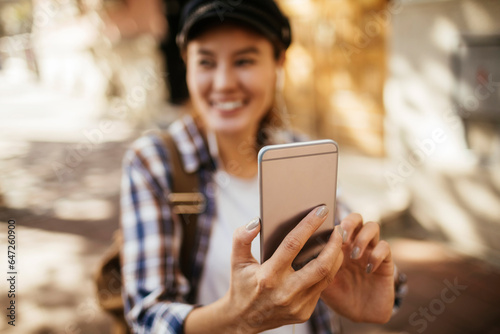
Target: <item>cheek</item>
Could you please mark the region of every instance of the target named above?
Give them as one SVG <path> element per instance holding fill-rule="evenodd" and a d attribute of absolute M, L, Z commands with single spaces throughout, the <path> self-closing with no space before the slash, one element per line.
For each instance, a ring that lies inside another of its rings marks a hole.
<path fill-rule="evenodd" d="M 267 110 L 271 105 L 274 99 L 275 85 L 275 77 L 274 72 L 269 69 L 264 70 L 253 73 L 251 78 L 247 82 L 251 85 L 251 89 L 254 93 L 255 97 L 257 97 L 262 108 L 265 109 L 263 112 Z"/>
<path fill-rule="evenodd" d="M 197 104 L 201 103 L 203 99 L 204 95 L 206 95 L 210 88 L 210 84 L 211 80 L 210 74 L 199 71 L 194 70 L 188 71 L 187 78 L 187 83 L 189 92 L 191 97 L 194 101 L 193 102 Z"/>

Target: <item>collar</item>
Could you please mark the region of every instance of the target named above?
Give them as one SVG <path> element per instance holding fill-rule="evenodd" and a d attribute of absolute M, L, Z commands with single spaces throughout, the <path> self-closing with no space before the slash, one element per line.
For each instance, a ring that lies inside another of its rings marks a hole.
<path fill-rule="evenodd" d="M 184 169 L 188 173 L 193 173 L 199 170 L 202 166 L 211 170 L 215 170 L 217 158 L 216 152 L 212 152 L 210 151 L 206 140 L 191 115 L 185 115 L 185 116 L 177 120 L 169 126 L 168 130 L 175 142 L 180 153 Z"/>

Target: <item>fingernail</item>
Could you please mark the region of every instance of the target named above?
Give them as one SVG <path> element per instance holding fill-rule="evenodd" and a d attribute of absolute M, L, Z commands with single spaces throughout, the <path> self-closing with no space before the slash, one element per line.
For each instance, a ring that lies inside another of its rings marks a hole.
<path fill-rule="evenodd" d="M 359 256 L 360 252 L 360 248 L 356 246 L 356 247 L 353 248 L 351 255 L 351 259 L 357 259 Z"/>
<path fill-rule="evenodd" d="M 325 206 L 320 206 L 320 207 L 316 209 L 316 214 L 315 212 L 316 216 L 317 216 L 321 218 L 325 217 L 328 213 L 328 208 Z"/>
<path fill-rule="evenodd" d="M 343 238 L 344 232 L 343 228 L 339 225 L 338 224 L 335 228 L 335 231 L 339 234 L 343 241 L 344 244 L 344 242 Z"/>
<path fill-rule="evenodd" d="M 260 220 L 259 218 L 255 218 L 249 222 L 246 226 L 246 230 L 249 231 L 250 231 L 256 228 L 260 224 Z"/>
<path fill-rule="evenodd" d="M 347 231 L 345 230 L 344 229 L 342 235 L 343 239 L 343 243 L 344 243 L 346 242 L 348 237 L 347 235 Z"/>
<path fill-rule="evenodd" d="M 370 274 L 371 273 L 373 268 L 373 264 L 369 263 L 366 268 L 366 273 Z"/>

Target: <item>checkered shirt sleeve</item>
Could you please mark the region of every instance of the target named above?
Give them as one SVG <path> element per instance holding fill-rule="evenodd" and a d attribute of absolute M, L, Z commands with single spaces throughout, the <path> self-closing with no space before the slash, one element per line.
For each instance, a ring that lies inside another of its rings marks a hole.
<path fill-rule="evenodd" d="M 168 153 L 164 148 L 160 139 L 154 135 L 138 139 L 124 157 L 121 202 L 121 226 L 123 231 L 124 241 L 122 256 L 122 269 L 126 318 L 135 333 L 182 333 L 184 320 L 194 306 L 185 303 L 184 299 L 189 289 L 188 283 L 177 268 L 178 255 L 181 237 L 171 214 L 167 199 L 171 187 L 169 166 L 164 162 L 168 160 Z"/>

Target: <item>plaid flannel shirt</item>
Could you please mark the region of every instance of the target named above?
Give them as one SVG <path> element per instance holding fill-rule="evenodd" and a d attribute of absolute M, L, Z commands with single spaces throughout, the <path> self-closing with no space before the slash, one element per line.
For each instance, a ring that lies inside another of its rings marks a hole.
<path fill-rule="evenodd" d="M 200 191 L 206 196 L 207 204 L 205 212 L 198 215 L 197 236 L 192 258 L 192 277 L 188 279 L 180 272 L 179 259 L 182 228 L 178 216 L 172 214 L 167 198 L 172 188 L 172 170 L 168 163 L 170 154 L 165 147 L 161 138 L 153 134 L 142 137 L 135 142 L 124 157 L 121 202 L 121 226 L 124 238 L 122 257 L 123 292 L 126 318 L 135 333 L 182 333 L 184 320 L 188 314 L 195 306 L 193 300 L 187 300 L 191 289 L 196 289 L 200 280 L 208 247 L 212 221 L 215 215 L 215 201 L 213 193 L 213 174 L 216 168 L 215 159 L 211 157 L 208 148 L 193 119 L 189 115 L 171 125 L 169 130 L 181 154 L 181 158 L 185 172 L 198 174 Z M 320 299 L 309 321 L 313 333 L 320 334 L 332 333 L 330 321 L 330 311 Z M 345 216 L 348 212 L 346 207 L 338 201 L 336 218 Z M 299 140 L 291 135 L 290 140 Z"/>

